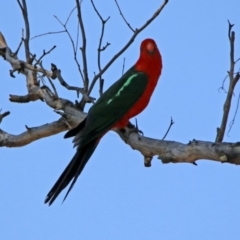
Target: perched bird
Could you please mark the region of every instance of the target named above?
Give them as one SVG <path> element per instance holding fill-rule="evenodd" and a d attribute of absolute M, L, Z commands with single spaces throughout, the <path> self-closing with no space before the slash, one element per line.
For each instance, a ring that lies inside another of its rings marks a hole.
<path fill-rule="evenodd" d="M 140 50 L 140 56 L 136 64 L 127 71 L 122 77 L 106 90 L 90 109 L 87 116 L 77 127 L 70 130 L 66 133 L 65 138 L 74 137 L 73 141 L 74 147 L 77 146 L 77 150 L 74 156 L 55 184 L 47 195 L 45 202 L 51 205 L 63 189 L 71 182 L 71 184 L 67 192 L 63 201 L 65 200 L 75 183 L 80 174 L 96 148 L 100 140 L 104 135 L 105 133 L 114 128 L 124 128 L 128 123 L 131 118 L 137 115 L 145 109 L 149 102 L 152 94 L 155 88 L 161 73 L 162 67 L 162 61 L 160 53 L 154 40 L 152 39 L 146 39 L 141 43 Z"/>

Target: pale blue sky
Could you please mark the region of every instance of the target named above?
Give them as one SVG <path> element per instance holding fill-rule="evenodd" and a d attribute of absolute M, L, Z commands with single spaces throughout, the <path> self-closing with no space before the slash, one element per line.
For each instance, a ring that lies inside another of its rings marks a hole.
<path fill-rule="evenodd" d="M 144 168 L 142 155 L 122 142 L 115 133 L 111 132 L 104 137 L 65 203 L 62 206 L 63 193 L 51 207 L 42 204 L 46 195 L 75 152 L 72 148 L 71 140 L 64 140 L 61 134 L 35 142 L 25 147 L 10 149 L 1 147 L 0 162 L 0 239 L 14 240 L 71 239 L 97 240 L 128 239 L 158 239 L 171 240 L 180 239 L 203 240 L 214 239 L 223 240 L 227 239 L 238 240 L 240 236 L 239 222 L 240 218 L 240 174 L 238 166 L 207 161 L 199 161 L 197 167 L 190 164 L 163 164 L 155 157 L 151 168 Z M 162 138 L 172 116 L 175 122 L 167 139 L 186 143 L 194 138 L 199 140 L 214 141 L 217 128 L 220 124 L 223 103 L 227 94 L 217 92 L 229 67 L 229 44 L 227 36 L 228 27 L 227 19 L 235 23 L 236 39 L 236 57 L 240 57 L 240 35 L 239 0 L 181 1 L 170 0 L 163 12 L 135 41 L 132 45 L 115 63 L 104 76 L 105 80 L 105 88 L 117 80 L 121 73 L 123 57 L 126 58 L 126 69 L 132 66 L 138 57 L 140 42 L 145 38 L 150 37 L 155 39 L 162 54 L 164 66 L 162 76 L 149 106 L 138 118 L 139 125 L 147 137 Z M 36 126 L 56 120 L 59 116 L 41 101 L 17 105 L 8 101 L 9 94 L 26 94 L 25 78 L 19 75 L 14 79 L 9 77 L 10 65 L 1 59 L 0 108 L 11 111 L 11 115 L 3 120 L 0 127 L 4 130 L 16 134 L 25 131 L 25 125 Z M 81 80 L 74 62 L 70 42 L 65 34 L 57 34 L 31 40 L 31 51 L 40 56 L 43 49 L 47 50 L 57 44 L 57 48 L 44 59 L 44 66 L 50 69 L 50 63 L 54 63 L 62 70 L 62 74 L 69 84 L 81 86 Z M 62 30 L 53 15 L 57 15 L 64 22 L 76 1 L 28 1 L 31 36 L 50 31 Z M 104 64 L 119 50 L 132 34 L 121 18 L 113 0 L 106 0 L 101 4 L 96 0 L 96 4 L 104 18 L 111 17 L 106 27 L 104 42 L 108 41 L 112 44 L 101 57 Z M 1 11 L 0 20 L 0 28 L 13 51 L 18 45 L 24 24 L 17 2 L 0 0 Z M 88 41 L 87 50 L 90 77 L 97 70 L 96 59 L 96 52 L 101 25 L 87 0 L 82 3 Z M 154 0 L 143 1 L 129 0 L 118 0 L 126 17 L 134 28 L 140 27 L 162 2 Z M 238 113 L 233 129 L 223 141 L 234 142 L 239 141 L 240 117 Z M 59 95 L 74 101 L 77 94 L 66 90 L 56 81 Z M 72 33 L 77 31 L 76 12 L 68 24 Z M 235 110 L 237 98 L 234 97 L 230 117 L 231 121 Z M 97 87 L 92 95 L 99 96 Z M 22 50 L 18 58 L 25 58 Z M 239 94 L 239 85 L 234 93 Z"/>

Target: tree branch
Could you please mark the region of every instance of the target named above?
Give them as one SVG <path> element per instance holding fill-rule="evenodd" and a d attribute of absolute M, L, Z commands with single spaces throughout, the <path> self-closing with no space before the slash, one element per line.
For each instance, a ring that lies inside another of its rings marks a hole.
<path fill-rule="evenodd" d="M 128 26 L 133 33 L 136 31 L 131 27 L 131 26 L 129 22 L 128 22 L 124 16 L 118 3 L 117 0 L 115 0 L 115 2 L 119 11 L 119 12 L 127 26 Z"/>
<path fill-rule="evenodd" d="M 165 139 L 169 132 L 171 128 L 174 123 L 173 118 L 172 120 L 172 116 L 170 122 L 170 123 L 168 128 L 163 138 L 161 139 L 164 140 Z"/>
<path fill-rule="evenodd" d="M 57 34 L 67 32 L 64 30 L 60 31 L 48 32 L 47 33 L 39 34 L 31 38 L 30 40 L 32 40 L 36 38 L 41 37 L 46 35 Z"/>
<path fill-rule="evenodd" d="M 54 45 L 50 50 L 46 52 L 44 49 L 43 52 L 42 56 L 40 56 L 40 57 L 36 62 L 34 65 L 35 67 L 40 63 L 43 58 L 44 57 L 48 54 L 50 54 L 52 50 L 53 51 L 56 47 L 56 45 Z"/>
<path fill-rule="evenodd" d="M 228 21 L 229 25 L 228 31 L 228 35 L 230 44 L 230 69 L 228 73 L 228 76 L 230 81 L 226 99 L 224 104 L 222 121 L 221 124 L 220 128 L 217 128 L 217 135 L 215 141 L 218 142 L 222 142 L 223 140 L 226 129 L 226 127 L 230 110 L 231 106 L 232 96 L 233 96 L 235 87 L 240 78 L 240 76 L 239 71 L 235 76 L 234 71 L 236 61 L 235 63 L 234 59 L 234 49 L 235 33 L 236 32 L 232 31 L 232 27 L 235 26 Z"/>
<path fill-rule="evenodd" d="M 1 108 L 0 111 L 0 124 L 2 121 L 2 119 L 10 114 L 10 112 L 8 111 L 1 114 Z"/>
<path fill-rule="evenodd" d="M 62 85 L 69 90 L 73 90 L 77 91 L 77 94 L 81 93 L 82 94 L 85 101 L 88 102 L 94 103 L 94 102 L 96 99 L 87 95 L 85 92 L 86 91 L 82 88 L 71 86 L 68 85 L 62 77 L 61 75 L 61 71 L 59 68 L 58 70 L 56 65 L 52 63 L 51 65 L 51 69 L 54 75 L 57 77 L 61 84 Z"/>
<path fill-rule="evenodd" d="M 164 163 L 179 163 L 183 162 L 188 163 L 195 163 L 196 160 L 204 159 L 211 160 L 223 163 L 227 162 L 238 165 L 240 164 L 240 143 L 217 143 L 195 140 L 191 141 L 187 144 L 185 144 L 173 141 L 164 141 L 138 135 L 137 133 L 132 133 L 128 136 L 129 129 L 125 128 L 124 130 L 115 130 L 125 142 L 127 136 L 127 144 L 134 149 L 140 152 L 144 157 L 144 161 L 152 161 L 153 156 L 157 156 Z M 31 128 L 27 127 L 27 131 L 17 135 L 10 134 L 0 129 L 0 147 L 21 147 L 39 139 L 59 133 L 68 129 L 68 126 L 63 118 L 60 118 L 59 120 L 49 124 Z M 74 127 L 81 122 L 86 115 L 81 112 L 81 116 L 73 114 L 71 120 L 67 119 L 71 127 Z"/>
<path fill-rule="evenodd" d="M 26 2 L 25 0 L 22 0 L 22 5 L 19 0 L 17 0 L 18 3 L 22 11 L 23 18 L 24 18 L 26 34 L 25 33 L 24 44 L 25 48 L 26 62 L 29 63 L 31 61 L 30 54 L 29 42 L 30 38 L 30 29 L 28 17 L 28 14 Z"/>
<path fill-rule="evenodd" d="M 78 15 L 78 20 L 81 31 L 82 37 L 82 47 L 80 48 L 82 53 L 83 70 L 84 78 L 84 87 L 86 93 L 88 90 L 89 81 L 88 74 L 87 60 L 86 51 L 86 46 L 87 42 L 86 37 L 85 30 L 82 18 L 81 7 L 79 0 L 76 0 L 77 9 Z"/>
<path fill-rule="evenodd" d="M 107 42 L 105 46 L 102 49 L 102 41 L 104 34 L 105 29 L 105 25 L 110 18 L 110 15 L 105 21 L 102 17 L 98 11 L 93 1 L 94 0 L 91 0 L 92 5 L 94 9 L 101 21 L 102 25 L 102 27 L 99 41 L 98 50 L 97 60 L 98 64 L 98 69 L 100 73 L 102 71 L 101 64 L 101 52 L 105 50 L 105 49 L 111 44 Z M 100 96 L 102 95 L 103 91 L 103 86 L 104 80 L 102 79 L 102 75 L 100 75 L 99 78 L 99 90 Z"/>
<path fill-rule="evenodd" d="M 43 100 L 48 95 L 43 91 L 44 87 L 40 87 L 37 78 L 36 73 L 39 72 L 52 79 L 58 79 L 63 86 L 70 90 L 75 90 L 83 95 L 83 99 L 87 102 L 94 102 L 95 98 L 90 97 L 86 93 L 82 88 L 70 86 L 65 82 L 61 75 L 61 70 L 57 69 L 56 65 L 52 64 L 52 71 L 47 70 L 42 67 L 40 68 L 33 66 L 30 64 L 18 59 L 12 52 L 10 48 L 8 47 L 5 38 L 0 31 L 0 56 L 1 56 L 12 65 L 13 69 L 14 70 L 10 70 L 10 74 L 14 77 L 13 72 L 17 71 L 25 75 L 26 77 L 28 92 L 28 94 L 24 96 L 10 95 L 10 101 L 14 102 L 25 103 L 31 101 L 35 101 L 39 99 Z M 49 53 L 53 48 L 48 51 Z M 48 93 L 51 91 L 48 89 Z M 55 94 L 50 94 L 53 96 Z"/>
<path fill-rule="evenodd" d="M 73 51 L 74 53 L 74 58 L 76 65 L 77 63 L 78 70 L 82 79 L 82 80 L 84 84 L 84 78 L 81 68 L 79 61 L 78 63 L 77 54 L 77 50 L 76 48 L 73 40 L 70 33 L 69 32 L 66 26 L 67 23 L 71 14 L 75 8 L 71 11 L 71 12 L 68 18 L 65 23 L 65 24 L 62 23 L 58 17 L 54 15 L 54 16 L 63 27 L 64 27 L 65 31 L 67 34 L 71 42 Z"/>
<path fill-rule="evenodd" d="M 237 105 L 235 111 L 234 116 L 229 125 L 229 129 L 227 133 L 228 134 L 229 134 L 232 128 L 232 127 L 234 124 L 236 117 L 238 111 L 240 98 L 240 93 L 238 96 Z"/>

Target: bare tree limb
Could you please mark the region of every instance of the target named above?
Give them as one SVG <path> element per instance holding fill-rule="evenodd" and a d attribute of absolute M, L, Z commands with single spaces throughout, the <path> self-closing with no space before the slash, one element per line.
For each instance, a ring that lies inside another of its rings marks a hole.
<path fill-rule="evenodd" d="M 71 42 L 73 51 L 74 53 L 74 58 L 76 65 L 77 63 L 78 70 L 82 79 L 82 80 L 84 84 L 84 78 L 81 68 L 80 64 L 77 58 L 77 50 L 71 35 L 68 30 L 66 26 L 66 23 L 69 21 L 67 20 L 65 24 L 62 23 L 58 17 L 54 15 L 54 16 L 60 24 L 64 27 L 65 31 L 67 34 Z M 73 11 L 75 8 L 72 10 Z"/>
<path fill-rule="evenodd" d="M 133 33 L 136 31 L 131 27 L 131 26 L 129 22 L 127 21 L 122 12 L 117 0 L 115 0 L 115 2 L 119 11 L 119 12 L 127 26 L 128 26 Z"/>
<path fill-rule="evenodd" d="M 23 42 L 23 40 L 22 38 L 17 49 L 13 54 L 15 56 L 17 56 Z"/>
<path fill-rule="evenodd" d="M 77 94 L 81 93 L 82 94 L 84 99 L 86 102 L 90 102 L 93 103 L 96 99 L 87 95 L 85 92 L 86 91 L 82 88 L 71 86 L 68 85 L 62 77 L 61 74 L 61 70 L 56 68 L 58 67 L 54 64 L 51 64 L 51 69 L 53 73 L 59 80 L 61 84 L 69 90 L 73 90 L 77 91 Z"/>
<path fill-rule="evenodd" d="M 25 52 L 26 58 L 26 62 L 29 63 L 30 61 L 30 50 L 29 46 L 30 34 L 30 29 L 28 17 L 28 14 L 26 2 L 25 0 L 22 0 L 22 5 L 19 0 L 17 0 L 18 3 L 22 11 L 23 18 L 24 18 L 26 34 L 24 40 Z"/>
<path fill-rule="evenodd" d="M 161 139 L 164 140 L 165 139 L 169 132 L 171 128 L 174 123 L 173 118 L 172 120 L 172 116 L 170 122 L 170 123 L 168 128 L 163 138 Z"/>
<path fill-rule="evenodd" d="M 42 56 L 40 56 L 40 57 L 36 62 L 34 65 L 36 68 L 36 65 L 40 63 L 40 62 L 43 58 L 44 57 L 48 54 L 52 53 L 50 52 L 52 51 L 56 48 L 55 44 L 50 50 L 46 52 L 44 49 L 43 52 Z"/>
<path fill-rule="evenodd" d="M 1 35 L 0 33 L 0 56 L 1 56 L 7 61 L 11 64 L 12 68 L 13 68 L 12 73 L 16 71 L 21 72 L 23 73 L 24 69 L 30 70 L 36 72 L 40 72 L 45 74 L 49 77 L 53 78 L 54 80 L 54 77 L 51 71 L 45 70 L 44 69 L 35 67 L 30 64 L 18 59 L 17 56 L 15 56 L 9 47 L 2 48 L 1 45 L 1 39 L 2 41 L 1 36 L 3 37 L 2 33 Z M 6 45 L 7 47 L 7 43 L 5 41 Z"/>
<path fill-rule="evenodd" d="M 16 135 L 10 134 L 0 129 L 0 146 L 3 147 L 3 146 L 10 147 L 21 147 L 31 143 L 32 142 L 40 139 L 46 137 L 59 133 L 68 129 L 67 125 L 65 123 L 62 119 L 58 119 L 60 120 L 54 122 L 37 127 L 29 128 L 24 132 L 18 135 Z"/>
<path fill-rule="evenodd" d="M 84 88 L 86 93 L 88 90 L 89 81 L 88 72 L 87 59 L 86 52 L 86 48 L 87 42 L 86 37 L 85 30 L 82 17 L 81 8 L 81 2 L 80 4 L 79 0 L 76 0 L 77 9 L 78 15 L 78 20 L 81 31 L 82 39 L 82 47 L 80 48 L 82 53 L 83 70 L 84 78 Z"/>
<path fill-rule="evenodd" d="M 58 95 L 57 91 L 54 84 L 53 83 L 51 79 L 47 76 L 45 75 L 47 74 L 42 74 L 44 75 L 40 76 L 40 78 L 42 81 L 43 85 L 45 85 L 44 76 L 46 76 L 54 92 L 56 98 L 59 98 Z M 44 69 L 43 65 L 41 61 L 39 64 L 41 68 L 45 70 L 45 67 Z"/>
<path fill-rule="evenodd" d="M 229 129 L 227 133 L 228 134 L 229 134 L 232 128 L 232 127 L 234 124 L 236 117 L 238 111 L 240 98 L 240 93 L 238 96 L 237 105 L 235 111 L 234 116 L 229 125 Z"/>
<path fill-rule="evenodd" d="M 217 135 L 215 141 L 218 142 L 222 142 L 224 137 L 225 132 L 229 114 L 231 106 L 232 96 L 233 96 L 235 87 L 240 78 L 240 73 L 234 74 L 235 65 L 234 54 L 234 49 L 235 33 L 236 32 L 232 31 L 232 27 L 235 26 L 228 21 L 229 25 L 228 31 L 228 35 L 230 44 L 230 69 L 228 73 L 228 76 L 230 81 L 226 99 L 224 104 L 222 121 L 221 124 L 220 128 L 217 128 Z"/>
<path fill-rule="evenodd" d="M 64 25 L 65 26 L 66 26 L 72 14 L 76 8 L 76 5 L 71 11 L 68 16 L 68 17 L 65 22 Z"/>
<path fill-rule="evenodd" d="M 102 27 L 99 41 L 98 50 L 97 63 L 98 61 L 98 69 L 100 73 L 102 69 L 101 66 L 101 52 L 105 50 L 105 49 L 111 44 L 107 42 L 105 46 L 102 49 L 102 41 L 104 34 L 105 29 L 105 25 L 110 18 L 110 15 L 105 21 L 102 17 L 96 7 L 93 1 L 94 0 L 91 0 L 92 5 L 94 9 L 101 21 L 102 25 Z M 103 86 L 104 80 L 102 79 L 102 75 L 100 75 L 99 78 L 99 92 L 101 97 L 103 90 Z"/>
<path fill-rule="evenodd" d="M 133 42 L 140 32 L 141 32 L 157 17 L 168 3 L 168 0 L 164 0 L 163 4 L 162 4 L 152 16 L 152 17 L 147 20 L 145 24 L 143 24 L 140 28 L 135 30 L 134 34 L 132 36 L 122 49 L 113 56 L 110 60 L 103 68 L 99 73 L 95 75 L 92 81 L 88 91 L 88 94 L 90 94 L 96 82 L 99 78 L 113 63 Z"/>
<path fill-rule="evenodd" d="M 196 160 L 204 159 L 211 160 L 223 163 L 227 162 L 238 165 L 240 164 L 240 143 L 217 143 L 195 140 L 191 141 L 187 144 L 185 144 L 173 141 L 166 141 L 154 139 L 142 136 L 141 137 L 136 133 L 131 133 L 128 138 L 127 144 L 141 153 L 144 157 L 144 161 L 151 160 L 153 156 L 157 156 L 164 163 L 179 163 L 183 162 L 188 163 L 195 163 Z M 53 135 L 61 132 L 67 130 L 69 126 L 66 123 L 61 117 L 59 120 L 52 123 L 43 125 L 38 127 L 26 128 L 28 130 L 18 135 L 10 134 L 0 129 L 0 147 L 21 147 L 39 139 Z M 82 116 L 75 117 L 75 119 L 69 122 L 72 127 L 76 126 L 85 116 L 83 113 Z M 124 134 L 121 130 L 117 130 L 117 133 L 125 140 L 125 135 L 129 129 L 125 128 Z"/>
<path fill-rule="evenodd" d="M 0 111 L 0 124 L 2 121 L 2 119 L 10 114 L 10 112 L 8 111 L 1 114 L 1 108 Z"/>
<path fill-rule="evenodd" d="M 10 74 L 14 77 L 13 73 L 16 71 L 25 75 L 26 77 L 28 92 L 28 94 L 23 96 L 10 95 L 10 101 L 15 102 L 22 103 L 26 103 L 30 101 L 35 101 L 39 99 L 43 100 L 47 97 L 46 92 L 43 91 L 44 88 L 39 86 L 36 73 L 39 72 L 52 79 L 58 79 L 63 86 L 70 90 L 75 90 L 83 95 L 84 100 L 87 102 L 94 102 L 95 98 L 88 96 L 82 88 L 70 86 L 68 85 L 61 75 L 61 70 L 57 69 L 56 65 L 52 64 L 52 71 L 47 70 L 42 67 L 42 63 L 40 68 L 33 66 L 30 64 L 18 59 L 17 56 L 13 55 L 11 49 L 7 46 L 7 42 L 0 31 L 0 56 L 1 56 L 12 65 L 13 69 L 14 70 L 10 70 Z M 51 94 L 52 96 L 57 97 L 55 94 Z M 51 92 L 49 88 L 48 93 Z"/>
<path fill-rule="evenodd" d="M 53 34 L 57 34 L 66 32 L 66 30 L 61 30 L 63 31 L 57 31 L 49 32 L 37 35 L 31 38 L 30 40 L 40 37 L 47 35 Z M 77 7 L 74 7 L 69 14 L 64 24 L 61 22 L 61 25 L 65 26 L 65 28 L 73 12 L 76 8 Z"/>
<path fill-rule="evenodd" d="M 64 30 L 60 31 L 49 32 L 37 35 L 31 38 L 30 40 L 32 40 L 36 38 L 41 37 L 46 35 L 57 34 L 67 32 Z"/>

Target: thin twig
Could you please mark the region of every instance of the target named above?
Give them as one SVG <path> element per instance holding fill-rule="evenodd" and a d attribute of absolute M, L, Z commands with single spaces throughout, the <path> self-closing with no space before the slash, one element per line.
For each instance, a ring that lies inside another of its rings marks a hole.
<path fill-rule="evenodd" d="M 235 61 L 235 65 L 240 59 L 240 58 L 239 58 Z"/>
<path fill-rule="evenodd" d="M 13 53 L 13 56 L 17 56 L 18 53 L 21 47 L 23 40 L 22 38 L 21 40 L 16 51 Z"/>
<path fill-rule="evenodd" d="M 132 36 L 122 49 L 113 56 L 107 64 L 103 67 L 102 71 L 95 75 L 92 81 L 88 91 L 88 94 L 90 94 L 96 82 L 99 78 L 113 63 L 127 48 L 133 43 L 135 39 L 138 35 L 141 32 L 158 16 L 167 4 L 168 2 L 168 0 L 164 0 L 163 4 L 162 4 L 152 16 L 152 17 L 147 20 L 145 24 L 143 24 L 140 28 L 135 30 L 134 34 Z"/>
<path fill-rule="evenodd" d="M 22 13 L 24 20 L 26 33 L 25 35 L 24 42 L 25 50 L 26 60 L 29 64 L 30 60 L 30 50 L 29 45 L 30 33 L 30 29 L 28 17 L 28 14 L 26 2 L 25 0 L 22 0 L 22 5 L 19 0 L 17 0 L 18 3 L 22 11 Z"/>
<path fill-rule="evenodd" d="M 220 92 L 220 90 L 223 90 L 225 94 L 226 92 L 227 94 L 227 92 L 224 86 L 226 80 L 229 76 L 229 71 L 227 76 L 226 74 L 226 76 L 223 80 L 222 85 L 223 86 L 219 87 L 218 92 Z M 238 72 L 235 72 L 234 75 L 235 76 Z M 235 62 L 236 64 L 236 61 Z M 234 96 L 234 93 L 233 94 Z"/>
<path fill-rule="evenodd" d="M 234 24 L 232 24 L 228 21 L 229 26 L 228 29 L 228 34 L 230 45 L 230 70 L 228 71 L 229 81 L 230 81 L 226 99 L 224 104 L 222 121 L 221 124 L 220 128 L 217 128 L 217 135 L 215 141 L 216 142 L 222 142 L 224 137 L 225 132 L 229 114 L 230 111 L 232 98 L 234 94 L 234 89 L 240 77 L 239 71 L 235 76 L 234 71 L 235 66 L 234 55 L 234 49 L 235 33 L 236 32 L 232 31 L 232 26 L 233 28 Z"/>
<path fill-rule="evenodd" d="M 69 14 L 69 15 L 64 25 L 65 26 L 66 26 L 73 12 L 76 8 L 76 5 L 71 11 Z"/>
<path fill-rule="evenodd" d="M 46 52 L 44 49 L 43 52 L 42 56 L 38 59 L 34 65 L 35 66 L 41 62 L 42 58 L 48 54 L 52 53 L 50 52 L 52 51 L 56 48 L 55 44 L 50 50 Z"/>
<path fill-rule="evenodd" d="M 84 78 L 84 87 L 86 93 L 88 90 L 89 81 L 88 74 L 87 59 L 86 52 L 86 48 L 87 42 L 86 37 L 85 30 L 82 17 L 81 8 L 79 0 L 76 0 L 77 9 L 78 15 L 78 20 L 81 31 L 82 39 L 82 47 L 80 48 L 82 53 L 83 70 Z"/>
<path fill-rule="evenodd" d="M 83 81 L 84 83 L 84 78 L 81 68 L 80 63 L 78 61 L 77 57 L 77 53 L 74 42 L 71 36 L 71 35 L 68 30 L 66 26 L 64 26 L 66 25 L 62 23 L 58 17 L 54 15 L 54 16 L 60 24 L 64 27 L 65 31 L 67 34 L 71 42 L 73 51 L 74 53 L 74 59 L 77 65 L 78 69 L 78 70 Z"/>
<path fill-rule="evenodd" d="M 229 74 L 227 75 L 226 76 L 223 80 L 222 85 L 223 86 L 219 87 L 218 92 L 220 92 L 220 90 L 223 90 L 226 94 L 227 92 L 224 87 L 225 82 L 226 80 L 229 76 Z"/>
<path fill-rule="evenodd" d="M 171 128 L 174 123 L 173 119 L 172 118 L 171 116 L 170 124 L 163 138 L 161 139 L 164 140 L 165 139 L 169 132 Z"/>
<path fill-rule="evenodd" d="M 131 26 L 129 22 L 128 22 L 124 16 L 118 3 L 117 0 L 115 0 L 115 2 L 119 11 L 119 12 L 127 26 L 128 26 L 134 34 L 135 31 Z"/>
<path fill-rule="evenodd" d="M 238 96 L 237 105 L 235 111 L 234 116 L 232 120 L 229 125 L 229 129 L 227 133 L 228 137 L 230 132 L 231 131 L 232 127 L 234 124 L 238 110 L 239 106 L 240 96 L 240 92 Z"/>
<path fill-rule="evenodd" d="M 57 66 L 56 65 L 52 63 L 51 65 L 51 69 L 53 73 L 58 79 L 62 86 L 63 86 L 69 90 L 75 90 L 77 92 L 77 96 L 79 97 L 79 93 L 81 93 L 82 94 L 85 101 L 88 102 L 94 103 L 94 102 L 96 99 L 87 95 L 85 92 L 86 91 L 82 88 L 71 86 L 69 86 L 63 78 L 61 74 L 61 70 L 57 68 Z"/>
<path fill-rule="evenodd" d="M 1 123 L 3 118 L 9 115 L 11 113 L 8 111 L 6 112 L 5 112 L 2 114 L 0 114 L 0 123 Z M 2 108 L 0 111 L 1 113 Z"/>
<path fill-rule="evenodd" d="M 79 38 L 79 22 L 77 25 L 77 36 L 75 48 L 75 52 L 77 52 L 78 48 Z"/>
<path fill-rule="evenodd" d="M 49 32 L 37 35 L 31 38 L 30 40 L 32 40 L 39 37 L 52 34 L 57 34 L 67 32 L 64 30 L 60 31 Z"/>
<path fill-rule="evenodd" d="M 107 42 L 107 43 L 102 49 L 102 41 L 104 34 L 105 29 L 105 25 L 110 18 L 109 16 L 106 20 L 104 20 L 99 12 L 96 7 L 93 1 L 94 0 L 91 0 L 92 5 L 94 9 L 101 21 L 102 25 L 102 27 L 99 41 L 98 50 L 97 60 L 98 64 L 98 69 L 100 73 L 101 71 L 101 52 L 105 50 L 105 49 L 111 44 Z M 100 75 L 99 78 L 99 90 L 100 96 L 101 96 L 103 92 L 103 88 L 104 80 L 102 79 L 102 75 Z"/>
<path fill-rule="evenodd" d="M 46 52 L 44 49 L 43 52 L 42 56 L 38 59 L 34 65 L 34 66 L 38 66 L 36 65 L 39 64 L 43 58 L 53 50 L 57 47 L 54 45 L 50 50 Z"/>
<path fill-rule="evenodd" d="M 60 98 L 59 97 L 56 89 L 55 86 L 52 81 L 48 76 L 45 75 L 47 74 L 44 74 L 47 78 L 50 84 L 51 85 L 55 95 L 56 99 Z M 41 61 L 40 63 L 39 63 L 41 68 L 46 72 L 46 71 L 43 66 Z M 42 75 L 42 80 L 44 80 L 44 78 Z"/>

